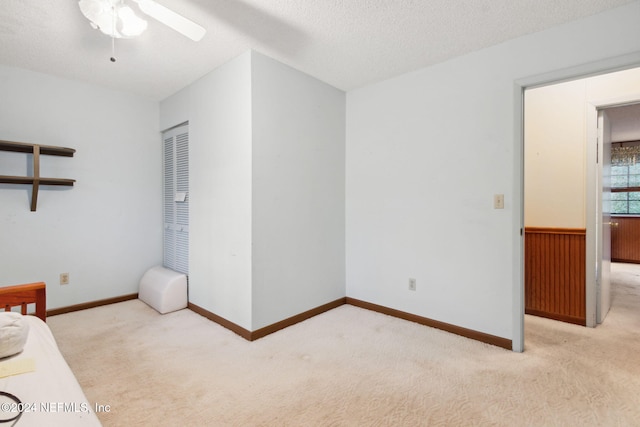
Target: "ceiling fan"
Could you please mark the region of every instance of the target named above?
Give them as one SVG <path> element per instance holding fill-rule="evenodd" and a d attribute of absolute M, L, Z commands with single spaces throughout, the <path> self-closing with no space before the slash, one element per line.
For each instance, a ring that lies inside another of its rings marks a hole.
<path fill-rule="evenodd" d="M 127 5 L 124 0 L 79 0 L 79 6 L 82 13 L 90 22 L 92 27 L 114 38 L 127 38 L 139 35 L 147 28 L 147 21 L 137 16 L 132 8 Z M 131 2 L 136 3 L 142 12 L 194 41 L 200 41 L 207 31 L 201 26 L 160 4 L 153 0 L 131 0 Z"/>

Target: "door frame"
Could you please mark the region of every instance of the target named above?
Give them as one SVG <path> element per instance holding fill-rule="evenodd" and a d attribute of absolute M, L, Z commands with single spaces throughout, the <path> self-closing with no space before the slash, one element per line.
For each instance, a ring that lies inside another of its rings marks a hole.
<path fill-rule="evenodd" d="M 640 52 L 601 60 L 569 68 L 556 70 L 541 74 L 525 77 L 515 80 L 513 85 L 514 107 L 514 167 L 515 171 L 513 187 L 514 201 L 519 199 L 519 203 L 514 203 L 514 209 L 513 252 L 514 256 L 512 296 L 513 314 L 512 351 L 519 352 L 524 352 L 524 318 L 525 314 L 524 305 L 524 93 L 526 89 L 537 87 L 633 68 L 640 66 Z"/>

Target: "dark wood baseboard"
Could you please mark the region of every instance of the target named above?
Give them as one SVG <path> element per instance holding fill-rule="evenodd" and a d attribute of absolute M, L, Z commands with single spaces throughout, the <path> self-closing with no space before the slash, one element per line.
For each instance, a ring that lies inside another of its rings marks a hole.
<path fill-rule="evenodd" d="M 253 341 L 280 330 L 345 304 L 348 304 L 424 325 L 465 337 L 510 350 L 512 350 L 512 341 L 508 339 L 457 326 L 408 313 L 348 297 L 344 297 L 265 327 L 252 332 L 209 311 L 192 303 L 187 304 L 189 309 L 228 329 L 249 341 Z"/>
<path fill-rule="evenodd" d="M 189 301 L 187 308 L 191 310 L 237 334 L 248 341 L 253 341 L 343 305 L 348 304 L 424 325 L 496 346 L 511 350 L 513 345 L 511 340 L 427 318 L 349 297 L 344 297 L 338 299 L 254 331 L 250 331 Z M 47 316 L 53 316 L 139 298 L 137 293 L 49 310 L 47 310 Z M 570 319 L 556 319 L 578 324 Z"/>
<path fill-rule="evenodd" d="M 101 300 L 78 304 L 74 305 L 55 309 L 47 310 L 47 316 L 51 316 L 73 312 L 97 307 L 105 305 L 117 303 L 138 298 L 138 294 L 136 293 L 134 294 L 125 295 Z"/>
<path fill-rule="evenodd" d="M 253 341 L 308 319 L 342 305 L 345 304 L 345 298 L 341 298 L 331 302 L 267 326 L 254 331 L 250 331 L 228 320 L 197 305 L 190 302 L 188 304 L 189 309 L 226 328 L 239 335 L 249 341 Z"/>
<path fill-rule="evenodd" d="M 510 350 L 513 349 L 512 340 L 469 329 L 420 316 L 383 306 L 347 297 L 345 302 L 348 304 L 406 320 L 414 322 L 468 338 Z"/>
<path fill-rule="evenodd" d="M 611 261 L 614 262 L 623 263 L 640 264 L 640 261 L 633 259 L 628 259 L 612 258 Z"/>
<path fill-rule="evenodd" d="M 293 325 L 340 306 L 346 304 L 346 298 L 344 297 L 339 299 L 312 309 L 265 327 L 256 330 L 251 333 L 251 340 L 255 340 Z"/>
<path fill-rule="evenodd" d="M 540 311 L 532 309 L 525 309 L 525 314 L 533 315 L 535 316 L 547 318 L 564 322 L 578 325 L 582 326 L 586 326 L 586 318 L 568 316 L 559 314 L 549 313 L 544 311 Z"/>
<path fill-rule="evenodd" d="M 228 320 L 193 303 L 189 302 L 187 308 L 220 325 L 227 329 L 228 329 L 245 339 L 251 341 L 251 331 L 248 330 Z"/>

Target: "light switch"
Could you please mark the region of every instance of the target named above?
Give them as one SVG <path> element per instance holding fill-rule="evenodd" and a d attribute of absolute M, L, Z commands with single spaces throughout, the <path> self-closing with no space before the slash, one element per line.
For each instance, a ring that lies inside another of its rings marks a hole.
<path fill-rule="evenodd" d="M 504 209 L 504 195 L 502 194 L 495 194 L 494 197 L 494 209 Z"/>

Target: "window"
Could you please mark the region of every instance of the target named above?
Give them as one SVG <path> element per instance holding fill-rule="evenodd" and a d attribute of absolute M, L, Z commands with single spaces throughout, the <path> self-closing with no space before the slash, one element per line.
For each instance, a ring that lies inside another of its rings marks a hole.
<path fill-rule="evenodd" d="M 611 153 L 611 214 L 625 214 L 640 215 L 640 145 L 636 144 L 617 144 L 613 143 Z"/>
<path fill-rule="evenodd" d="M 188 275 L 189 241 L 189 136 L 188 125 L 184 124 L 169 130 L 163 133 L 163 139 L 164 153 L 163 157 L 164 173 L 164 205 L 163 266 Z"/>

